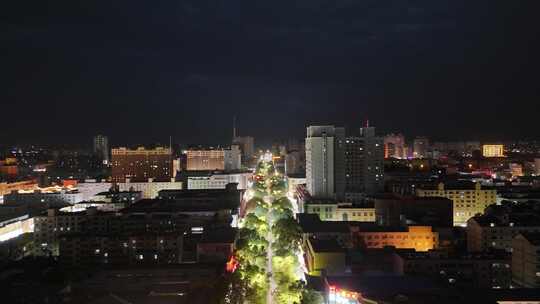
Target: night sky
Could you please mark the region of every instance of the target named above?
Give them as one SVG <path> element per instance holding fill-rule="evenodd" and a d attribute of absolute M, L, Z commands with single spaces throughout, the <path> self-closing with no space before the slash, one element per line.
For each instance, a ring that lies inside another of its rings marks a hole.
<path fill-rule="evenodd" d="M 233 115 L 237 115 L 241 135 L 254 135 L 258 141 L 295 136 L 303 138 L 307 124 L 335 124 L 357 129 L 367 117 L 381 132 L 402 132 L 409 136 L 426 135 L 440 140 L 539 138 L 540 86 L 540 0 L 447 1 L 319 0 L 251 0 L 103 1 L 29 0 L 3 2 L 0 11 L 1 142 L 46 141 L 89 143 L 93 134 L 102 133 L 110 136 L 113 143 L 167 141 L 170 133 L 178 143 L 224 143 L 230 141 Z"/>

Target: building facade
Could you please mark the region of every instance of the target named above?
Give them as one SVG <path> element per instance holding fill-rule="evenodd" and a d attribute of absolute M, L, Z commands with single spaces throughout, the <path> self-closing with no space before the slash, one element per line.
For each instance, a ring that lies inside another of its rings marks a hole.
<path fill-rule="evenodd" d="M 439 236 L 437 232 L 432 231 L 432 227 L 428 226 L 414 226 L 390 228 L 391 227 L 377 227 L 373 226 L 366 229 L 361 227 L 352 231 L 353 237 L 359 246 L 367 248 L 382 248 L 388 246 L 392 246 L 399 249 L 414 249 L 417 251 L 428 251 L 437 248 L 439 243 Z"/>
<path fill-rule="evenodd" d="M 443 183 L 439 183 L 436 188 L 430 188 L 416 189 L 417 196 L 424 197 L 444 197 L 453 201 L 453 218 L 454 226 L 466 226 L 467 220 L 477 214 L 482 214 L 487 206 L 497 203 L 496 190 L 488 189 L 483 189 L 479 182 L 472 185 L 466 184 L 446 185 Z"/>
<path fill-rule="evenodd" d="M 117 186 L 119 191 L 141 191 L 143 199 L 151 199 L 156 198 L 160 190 L 175 190 L 182 189 L 183 183 L 179 181 L 155 181 L 151 178 L 144 182 L 133 182 L 127 178 L 124 182 L 113 183 L 105 182 L 100 182 L 93 180 L 88 180 L 82 183 L 77 183 L 77 188 L 82 194 L 82 199 L 85 201 L 92 200 L 95 195 L 99 193 L 108 191 L 115 185 Z"/>
<path fill-rule="evenodd" d="M 400 159 L 407 158 L 407 150 L 404 136 L 401 134 L 389 134 L 384 137 L 384 158 L 396 158 Z"/>
<path fill-rule="evenodd" d="M 249 179 L 250 179 L 253 173 L 225 173 L 221 174 L 213 174 L 202 176 L 187 176 L 187 189 L 190 190 L 213 189 L 225 189 L 227 184 L 234 183 L 238 184 L 237 189 L 244 190 L 248 188 Z"/>
<path fill-rule="evenodd" d="M 498 144 L 486 144 L 482 146 L 482 153 L 484 157 L 504 157 L 504 145 Z"/>
<path fill-rule="evenodd" d="M 527 232 L 518 234 L 513 240 L 512 243 L 512 279 L 515 284 L 521 287 L 528 288 L 540 288 L 540 232 L 532 233 L 525 233 Z"/>
<path fill-rule="evenodd" d="M 469 219 L 467 226 L 467 247 L 469 252 L 482 252 L 495 249 L 500 250 L 505 250 L 511 253 L 513 246 L 513 239 L 520 233 L 532 233 L 540 231 L 540 218 L 534 217 L 524 219 L 514 218 L 500 218 L 489 216 L 480 216 Z"/>
<path fill-rule="evenodd" d="M 172 151 L 168 148 L 158 147 L 154 149 L 147 149 L 140 147 L 135 150 L 124 148 L 120 148 L 112 149 L 112 181 L 122 183 L 129 179 L 131 181 L 146 181 L 151 178 L 157 181 L 170 181 L 172 177 Z"/>
<path fill-rule="evenodd" d="M 12 191 L 11 193 L 4 195 L 4 204 L 8 205 L 23 204 L 31 208 L 35 206 L 62 206 L 67 204 L 72 205 L 83 200 L 82 195 L 77 189 L 69 189 L 58 187 L 50 187 L 48 188 L 39 188 L 38 190 L 28 191 L 21 190 L 17 191 Z"/>
<path fill-rule="evenodd" d="M 372 206 L 370 207 L 356 206 L 349 203 L 344 203 L 340 204 L 331 202 L 310 202 L 304 206 L 305 213 L 318 215 L 321 221 L 350 221 L 371 222 L 375 222 L 375 210 Z"/>
<path fill-rule="evenodd" d="M 385 195 L 381 195 L 373 198 L 375 210 L 376 220 L 377 224 L 381 226 L 401 226 L 409 224 L 428 225 L 435 227 L 453 227 L 453 202 L 449 199 L 442 197 L 419 197 L 407 196 Z"/>
<path fill-rule="evenodd" d="M 242 161 L 240 146 L 238 145 L 232 145 L 229 149 L 225 149 L 224 152 L 224 170 L 227 171 L 231 171 L 240 170 Z"/>
<path fill-rule="evenodd" d="M 394 252 L 394 262 L 396 274 L 401 275 L 412 275 L 428 277 L 434 279 L 452 279 L 457 282 L 477 288 L 509 288 L 511 284 L 511 278 L 510 259 L 508 255 L 495 253 L 489 254 L 467 255 L 452 255 L 444 251 L 416 252 L 408 252 Z"/>
<path fill-rule="evenodd" d="M 347 137 L 345 141 L 345 196 L 350 196 L 350 193 L 375 194 L 383 189 L 384 181 L 384 152 L 383 139 L 375 136 L 375 127 L 366 127 L 360 129 L 361 137 Z"/>
<path fill-rule="evenodd" d="M 228 149 L 192 149 L 186 151 L 187 165 L 187 171 L 211 171 L 215 170 L 220 171 L 227 170 L 225 171 L 238 170 L 241 168 L 241 152 L 238 145 L 233 145 Z"/>
<path fill-rule="evenodd" d="M 107 137 L 103 135 L 96 135 L 93 140 L 93 151 L 96 156 L 100 157 L 104 164 L 108 164 L 110 160 L 110 158 L 109 154 L 110 154 L 108 137 Z"/>
<path fill-rule="evenodd" d="M 345 183 L 345 163 L 344 159 L 345 129 L 343 128 L 331 126 L 311 126 L 307 128 L 306 147 L 306 177 L 307 189 L 312 197 L 323 198 L 333 198 L 344 193 Z"/>

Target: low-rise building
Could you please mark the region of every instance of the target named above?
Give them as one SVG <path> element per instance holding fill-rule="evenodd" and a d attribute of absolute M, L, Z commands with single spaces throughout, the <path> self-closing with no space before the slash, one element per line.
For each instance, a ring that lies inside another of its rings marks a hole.
<path fill-rule="evenodd" d="M 82 194 L 76 189 L 57 187 L 50 187 L 46 188 L 41 188 L 37 190 L 23 191 L 25 190 L 12 191 L 11 193 L 4 195 L 4 204 L 9 205 L 15 205 L 24 204 L 30 209 L 39 209 L 43 207 L 62 207 L 66 205 L 72 205 L 82 201 Z"/>
<path fill-rule="evenodd" d="M 107 191 L 105 192 L 101 192 L 95 195 L 92 199 L 92 201 L 99 201 L 107 203 L 124 203 L 126 207 L 129 205 L 134 203 L 142 199 L 142 191 Z"/>
<path fill-rule="evenodd" d="M 7 194 L 11 193 L 13 191 L 20 191 L 18 190 L 28 191 L 33 190 L 38 188 L 38 183 L 34 180 L 24 180 L 26 181 L 11 182 L 13 183 L 7 182 L 0 182 L 0 197 Z"/>
<path fill-rule="evenodd" d="M 438 233 L 433 231 L 431 226 L 419 226 L 397 227 L 382 227 L 371 224 L 364 224 L 351 227 L 352 238 L 354 242 L 361 247 L 368 248 L 382 248 L 390 246 L 400 249 L 414 249 L 417 251 L 426 251 L 438 248 L 439 238 Z"/>
<path fill-rule="evenodd" d="M 237 229 L 229 228 L 222 228 L 220 229 L 207 230 L 203 232 L 201 240 L 197 244 L 197 261 L 202 262 L 225 262 L 232 256 L 233 252 Z"/>
<path fill-rule="evenodd" d="M 88 180 L 83 183 L 78 183 L 77 188 L 83 195 L 83 200 L 86 201 L 92 200 L 95 195 L 102 192 L 107 192 L 115 186 L 119 191 L 141 191 L 143 199 L 151 199 L 156 198 L 160 190 L 169 190 L 182 189 L 183 182 L 177 181 L 157 181 L 151 178 L 150 178 L 145 182 L 133 182 L 128 178 L 123 182 L 111 183 L 92 180 Z"/>
<path fill-rule="evenodd" d="M 466 226 L 467 220 L 476 215 L 477 214 L 482 214 L 485 208 L 496 203 L 496 190 L 490 189 L 483 189 L 479 183 L 461 183 L 444 185 L 444 183 L 438 183 L 437 187 L 431 187 L 417 188 L 416 194 L 421 197 L 444 197 L 453 201 L 453 220 L 454 226 Z"/>
<path fill-rule="evenodd" d="M 327 275 L 336 275 L 343 274 L 346 270 L 346 249 L 335 239 L 319 239 L 311 237 L 307 239 L 304 246 L 306 265 L 309 274 L 314 276 Z"/>
<path fill-rule="evenodd" d="M 27 214 L 21 214 L 23 215 L 2 216 L 0 219 L 0 243 L 17 237 L 21 235 L 26 233 L 30 233 L 34 232 L 34 219 Z"/>
<path fill-rule="evenodd" d="M 452 254 L 442 251 L 416 252 L 405 252 L 401 251 L 394 254 L 396 271 L 397 275 L 413 275 L 429 277 L 434 280 L 448 280 L 451 282 L 477 288 L 510 288 L 511 282 L 510 255 L 503 252 L 484 254 L 470 254 L 462 255 Z"/>
<path fill-rule="evenodd" d="M 187 170 L 191 171 L 192 170 L 198 171 L 199 170 L 224 170 L 228 171 L 233 170 L 239 170 L 241 167 L 241 153 L 239 145 L 231 145 L 231 147 L 227 149 L 220 148 L 192 149 L 186 151 L 187 159 Z"/>
<path fill-rule="evenodd" d="M 453 202 L 449 199 L 442 197 L 425 197 L 403 196 L 389 194 L 376 196 L 372 198 L 374 205 L 377 224 L 381 226 L 423 225 L 431 226 L 439 228 L 453 226 Z"/>
<path fill-rule="evenodd" d="M 540 232 L 531 233 L 527 232 L 524 232 L 517 235 L 512 242 L 512 281 L 518 286 L 528 288 L 540 288 Z"/>
<path fill-rule="evenodd" d="M 303 241 L 305 245 L 308 239 L 314 237 L 320 240 L 324 240 L 335 239 L 346 248 L 350 248 L 353 246 L 351 236 L 351 232 L 349 226 L 349 222 L 331 221 L 321 221 L 319 217 L 315 214 L 309 214 L 303 213 L 301 214 L 297 214 L 297 219 L 303 233 Z"/>
<path fill-rule="evenodd" d="M 223 172 L 209 173 L 205 172 L 204 175 L 192 176 L 187 176 L 187 189 L 190 190 L 215 189 L 225 189 L 227 184 L 234 183 L 238 184 L 237 189 L 244 190 L 248 188 L 249 179 L 251 178 L 252 174 L 251 172 L 235 173 L 227 173 Z"/>
<path fill-rule="evenodd" d="M 82 228 L 81 225 L 84 220 L 86 215 L 94 215 L 97 211 L 94 209 L 88 209 L 88 211 L 74 212 L 62 212 L 55 209 L 48 209 L 46 215 L 38 216 L 34 217 L 34 242 L 40 246 L 43 254 L 49 254 L 58 255 L 58 237 L 67 233 L 75 233 L 80 232 Z"/>
<path fill-rule="evenodd" d="M 364 204 L 357 204 L 327 200 L 323 201 L 313 200 L 305 204 L 304 207 L 305 213 L 312 214 L 318 214 L 320 219 L 323 221 L 352 221 L 371 222 L 375 222 L 375 210 L 372 203 L 367 202 Z"/>
<path fill-rule="evenodd" d="M 130 235 L 98 234 L 85 234 L 80 233 L 63 235 L 60 239 L 60 261 L 68 265 L 86 266 L 104 264 L 120 264 L 124 265 L 141 264 L 173 264 L 181 262 L 183 238 L 182 234 L 174 233 L 146 233 Z"/>
<path fill-rule="evenodd" d="M 497 206 L 492 206 L 486 209 L 486 214 L 476 216 L 470 219 L 467 224 L 467 246 L 469 252 L 477 252 L 488 251 L 494 249 L 499 249 L 508 251 L 512 251 L 512 241 L 519 233 L 528 232 L 540 232 L 540 212 L 533 202 L 517 204 L 510 202 Z"/>

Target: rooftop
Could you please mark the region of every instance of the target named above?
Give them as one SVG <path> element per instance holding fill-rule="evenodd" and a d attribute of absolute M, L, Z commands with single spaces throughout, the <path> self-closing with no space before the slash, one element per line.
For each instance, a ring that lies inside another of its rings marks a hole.
<path fill-rule="evenodd" d="M 540 246 L 540 233 L 538 232 L 534 233 L 528 232 L 522 232 L 521 235 L 526 239 L 533 245 L 536 246 Z"/>
<path fill-rule="evenodd" d="M 235 240 L 237 232 L 237 229 L 231 228 L 223 228 L 219 229 L 205 230 L 199 243 L 233 243 Z"/>
<path fill-rule="evenodd" d="M 143 199 L 133 204 L 122 210 L 122 213 L 140 213 L 163 212 L 215 212 L 221 210 L 228 210 L 222 206 L 218 204 L 214 205 L 210 204 L 190 204 L 180 203 L 176 201 L 171 200 L 159 199 Z"/>
<path fill-rule="evenodd" d="M 311 237 L 313 238 L 309 238 L 309 242 L 310 242 L 312 247 L 315 252 L 324 252 L 328 253 L 333 252 L 344 252 L 345 250 L 341 244 L 335 239 L 329 239 L 321 240 L 323 239 L 318 239 Z"/>

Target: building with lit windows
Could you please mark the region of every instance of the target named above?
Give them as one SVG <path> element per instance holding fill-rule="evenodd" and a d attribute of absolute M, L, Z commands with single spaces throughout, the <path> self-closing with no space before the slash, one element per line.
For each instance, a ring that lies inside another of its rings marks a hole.
<path fill-rule="evenodd" d="M 439 237 L 438 233 L 433 231 L 431 226 L 419 226 L 397 227 L 380 227 L 373 224 L 368 224 L 366 225 L 359 225 L 351 228 L 351 232 L 353 236 L 353 240 L 361 247 L 368 248 L 381 248 L 389 246 L 392 246 L 399 249 L 414 249 L 417 251 L 426 251 L 436 249 L 439 243 Z"/>
<path fill-rule="evenodd" d="M 482 146 L 482 153 L 484 157 L 504 157 L 504 146 L 501 144 L 486 144 Z"/>
<path fill-rule="evenodd" d="M 467 243 L 468 251 L 473 252 L 481 252 L 495 249 L 512 251 L 512 243 L 514 238 L 520 233 L 534 233 L 540 231 L 540 213 L 535 208 L 536 202 L 530 202 L 515 204 L 510 202 L 506 202 L 502 205 L 498 205 L 490 206 L 483 215 L 479 215 L 472 218 L 467 222 Z"/>
<path fill-rule="evenodd" d="M 462 255 L 456 254 L 451 254 L 446 251 L 433 251 L 425 252 L 403 251 L 396 251 L 394 254 L 394 266 L 397 275 L 408 275 L 423 276 L 427 278 L 439 278 L 444 277 L 453 279 L 456 283 L 465 284 L 477 288 L 510 288 L 511 282 L 510 255 L 503 252 L 497 252 L 478 254 L 473 255 L 467 254 Z"/>
<path fill-rule="evenodd" d="M 48 209 L 46 215 L 38 216 L 34 217 L 34 242 L 39 245 L 45 255 L 51 254 L 54 255 L 58 255 L 58 237 L 63 234 L 78 232 L 81 230 L 81 223 L 83 222 L 86 215 L 90 215 L 96 209 L 89 209 L 88 214 L 86 211 L 78 212 L 61 212 L 55 209 Z"/>
<path fill-rule="evenodd" d="M 133 235 L 99 234 L 88 234 L 76 233 L 63 235 L 59 239 L 59 261 L 66 265 L 88 266 L 103 265 L 151 265 L 174 264 L 181 263 L 183 243 L 183 235 L 176 233 L 155 233 L 147 232 Z"/>
<path fill-rule="evenodd" d="M 95 195 L 99 193 L 108 191 L 115 185 L 119 191 L 128 191 L 132 190 L 142 192 L 142 199 L 151 199 L 156 198 L 160 190 L 169 190 L 182 189 L 183 183 L 179 181 L 156 181 L 150 177 L 146 182 L 141 181 L 137 182 L 127 179 L 123 182 L 112 183 L 93 180 L 87 180 L 84 182 L 76 184 L 77 189 L 82 193 L 84 201 L 92 200 Z"/>
<path fill-rule="evenodd" d="M 333 201 L 311 201 L 304 205 L 305 213 L 317 214 L 322 221 L 350 221 L 371 222 L 375 222 L 375 211 L 373 204 L 369 205 L 359 205 L 345 202 L 341 203 Z"/>
<path fill-rule="evenodd" d="M 223 171 L 238 170 L 241 168 L 241 152 L 238 145 L 232 145 L 230 149 L 191 149 L 186 151 L 187 165 L 187 171 L 206 171 L 219 170 Z"/>
<path fill-rule="evenodd" d="M 384 137 L 384 158 L 396 158 L 400 159 L 407 158 L 407 149 L 404 136 L 401 134 L 389 134 Z"/>
<path fill-rule="evenodd" d="M 347 137 L 345 141 L 345 196 L 352 196 L 347 193 L 356 193 L 373 194 L 382 191 L 384 179 L 384 148 L 383 139 L 375 136 L 375 127 L 365 127 L 360 129 L 360 137 Z"/>
<path fill-rule="evenodd" d="M 525 232 L 517 235 L 512 242 L 512 281 L 518 286 L 526 288 L 540 288 L 540 232 Z"/>
<path fill-rule="evenodd" d="M 218 173 L 214 173 L 196 176 L 187 176 L 187 190 L 216 189 L 225 189 L 227 184 L 234 183 L 238 184 L 237 189 L 244 190 L 248 188 L 248 184 L 249 180 L 252 176 L 252 173 L 247 172 L 247 173 L 222 173 Z"/>
<path fill-rule="evenodd" d="M 417 196 L 422 197 L 444 197 L 453 201 L 453 220 L 454 226 L 466 226 L 467 220 L 477 214 L 482 214 L 489 205 L 495 204 L 497 200 L 496 196 L 497 194 L 496 190 L 488 189 L 483 189 L 479 183 L 464 183 L 448 184 L 440 183 L 435 187 L 425 187 L 416 189 Z"/>
<path fill-rule="evenodd" d="M 157 181 L 170 181 L 173 175 L 172 170 L 172 151 L 168 148 L 158 147 L 154 149 L 147 149 L 140 147 L 135 150 L 124 148 L 120 148 L 112 149 L 112 181 L 120 183 L 126 182 L 126 180 L 135 181 L 146 181 L 151 178 Z"/>
<path fill-rule="evenodd" d="M 12 191 L 11 193 L 4 195 L 4 204 L 11 205 L 23 204 L 31 208 L 43 206 L 53 207 L 56 206 L 72 205 L 83 200 L 82 195 L 77 189 L 59 187 L 55 187 L 39 188 L 35 190 L 30 190 L 26 191 L 24 190 Z"/>
<path fill-rule="evenodd" d="M 3 202 L 3 196 L 12 192 L 13 191 L 17 191 L 21 190 L 26 191 L 33 190 L 38 188 L 38 183 L 34 180 L 25 180 L 27 181 L 12 182 L 14 183 L 4 182 L 0 182 L 0 204 L 4 203 Z"/>
<path fill-rule="evenodd" d="M 93 151 L 96 156 L 100 157 L 104 164 L 108 164 L 110 159 L 109 152 L 110 154 L 109 147 L 108 137 L 101 135 L 97 135 L 94 137 L 93 144 Z"/>

